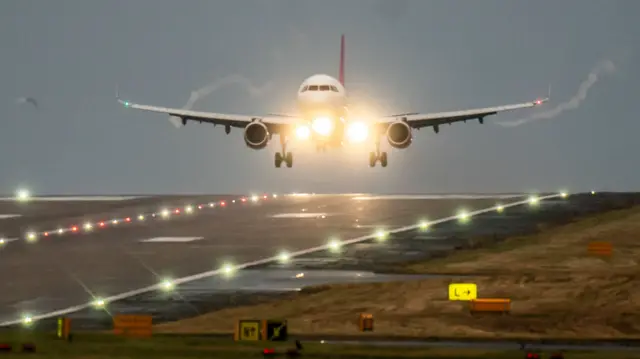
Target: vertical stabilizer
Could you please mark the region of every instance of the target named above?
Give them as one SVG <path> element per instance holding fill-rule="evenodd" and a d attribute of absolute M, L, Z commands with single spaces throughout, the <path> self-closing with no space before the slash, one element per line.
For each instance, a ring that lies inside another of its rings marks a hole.
<path fill-rule="evenodd" d="M 339 72 L 339 81 L 344 87 L 345 83 L 344 80 L 345 80 L 344 76 L 345 62 L 345 37 L 344 33 L 341 37 L 340 59 Z"/>

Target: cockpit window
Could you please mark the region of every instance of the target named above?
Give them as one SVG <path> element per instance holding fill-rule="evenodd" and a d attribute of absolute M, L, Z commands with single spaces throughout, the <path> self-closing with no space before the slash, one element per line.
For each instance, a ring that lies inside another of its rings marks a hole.
<path fill-rule="evenodd" d="M 316 85 L 313 85 L 309 86 L 308 90 L 311 91 L 316 91 L 318 90 L 318 86 Z"/>
<path fill-rule="evenodd" d="M 333 86 L 329 86 L 331 87 L 331 91 L 335 92 L 339 92 L 337 88 L 338 87 L 331 85 Z"/>
<path fill-rule="evenodd" d="M 300 92 L 306 92 L 308 90 L 308 86 L 304 86 L 301 90 Z"/>
<path fill-rule="evenodd" d="M 328 85 L 321 85 L 320 87 L 319 85 L 320 91 L 330 91 L 330 86 Z"/>

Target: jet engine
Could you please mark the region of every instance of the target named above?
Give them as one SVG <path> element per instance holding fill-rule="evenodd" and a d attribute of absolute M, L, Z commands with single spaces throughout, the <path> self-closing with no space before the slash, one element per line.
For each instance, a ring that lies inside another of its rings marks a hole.
<path fill-rule="evenodd" d="M 387 138 L 388 142 L 392 147 L 402 149 L 407 148 L 411 144 L 412 140 L 412 135 L 411 128 L 406 122 L 402 121 L 398 121 L 393 123 L 388 127 L 387 132 Z"/>
<path fill-rule="evenodd" d="M 249 148 L 257 150 L 266 147 L 269 141 L 270 135 L 267 126 L 261 122 L 252 122 L 245 127 L 244 134 L 244 139 L 246 144 Z"/>

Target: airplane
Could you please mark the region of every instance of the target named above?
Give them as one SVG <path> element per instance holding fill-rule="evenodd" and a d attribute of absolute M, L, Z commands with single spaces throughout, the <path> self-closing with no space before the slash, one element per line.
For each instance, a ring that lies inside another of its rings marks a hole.
<path fill-rule="evenodd" d="M 231 128 L 240 128 L 244 130 L 244 142 L 250 149 L 259 150 L 265 148 L 271 140 L 273 134 L 278 134 L 282 151 L 275 154 L 274 165 L 279 169 L 284 162 L 289 169 L 293 166 L 293 154 L 287 151 L 287 145 L 290 140 L 310 141 L 316 145 L 317 151 L 324 151 L 328 148 L 342 147 L 346 139 L 352 143 L 363 143 L 372 137 L 376 149 L 369 153 L 369 167 L 375 167 L 378 161 L 382 167 L 387 167 L 388 161 L 387 152 L 381 151 L 380 142 L 384 136 L 391 147 L 401 149 L 409 148 L 413 138 L 412 131 L 430 127 L 438 134 L 442 125 L 477 119 L 481 125 L 485 117 L 507 111 L 538 106 L 548 101 L 549 97 L 529 102 L 499 106 L 466 110 L 434 113 L 403 113 L 366 120 L 349 115 L 348 100 L 345 84 L 345 36 L 341 35 L 339 73 L 337 78 L 324 74 L 315 74 L 305 79 L 299 87 L 297 93 L 297 106 L 300 114 L 240 115 L 197 111 L 153 106 L 134 103 L 120 99 L 116 89 L 116 98 L 124 107 L 169 115 L 169 119 L 177 128 L 186 125 L 188 121 L 224 126 L 226 134 L 230 134 Z"/>

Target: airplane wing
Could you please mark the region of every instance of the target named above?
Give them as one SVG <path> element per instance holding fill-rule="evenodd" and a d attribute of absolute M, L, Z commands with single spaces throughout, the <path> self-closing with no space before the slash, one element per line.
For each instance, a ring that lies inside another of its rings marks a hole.
<path fill-rule="evenodd" d="M 482 124 L 485 117 L 502 112 L 538 106 L 548 101 L 550 98 L 539 99 L 534 101 L 516 104 L 474 109 L 446 112 L 418 114 L 413 113 L 411 114 L 388 116 L 382 118 L 377 121 L 385 130 L 388 125 L 396 121 L 404 120 L 413 128 L 418 129 L 426 127 L 433 127 L 437 133 L 439 130 L 439 126 L 445 124 L 449 124 L 457 122 L 478 119 Z"/>
<path fill-rule="evenodd" d="M 207 123 L 229 127 L 243 128 L 252 121 L 259 120 L 268 127 L 270 133 L 281 133 L 291 129 L 295 124 L 297 119 L 292 117 L 276 116 L 256 116 L 216 113 L 211 112 L 195 111 L 183 109 L 153 106 L 134 103 L 122 100 L 116 95 L 118 102 L 126 108 L 128 108 L 169 115 L 169 121 L 177 127 L 185 126 L 188 121 L 193 121 L 201 123 Z"/>

